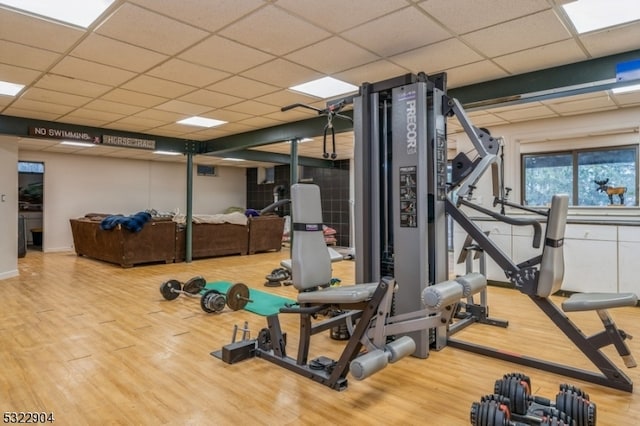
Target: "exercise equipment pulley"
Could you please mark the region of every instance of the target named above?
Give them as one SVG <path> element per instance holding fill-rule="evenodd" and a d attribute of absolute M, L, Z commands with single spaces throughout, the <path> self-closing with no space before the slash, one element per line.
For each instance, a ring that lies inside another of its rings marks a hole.
<path fill-rule="evenodd" d="M 179 280 L 173 279 L 168 280 L 162 283 L 160 287 L 160 292 L 165 300 L 173 300 L 182 294 L 189 297 L 200 298 L 200 304 L 203 311 L 209 313 L 221 312 L 226 306 L 235 311 L 243 309 L 247 303 L 254 302 L 250 298 L 250 294 L 248 286 L 243 283 L 237 283 L 233 285 L 224 293 L 214 289 L 210 289 L 202 293 L 205 289 L 206 281 L 202 276 L 197 276 L 190 279 L 183 285 Z"/>

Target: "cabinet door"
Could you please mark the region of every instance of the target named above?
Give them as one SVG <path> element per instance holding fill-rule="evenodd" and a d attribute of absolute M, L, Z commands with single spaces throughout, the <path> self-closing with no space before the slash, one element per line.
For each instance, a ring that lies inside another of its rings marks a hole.
<path fill-rule="evenodd" d="M 510 258 L 512 254 L 511 243 L 511 226 L 503 223 L 491 221 L 477 221 L 478 226 L 484 231 L 488 231 L 490 239 Z M 456 224 L 454 228 L 454 272 L 458 275 L 463 275 L 466 271 L 466 266 L 464 263 L 460 264 L 455 263 L 458 259 L 467 234 L 463 229 Z M 489 280 L 499 281 L 504 282 L 508 281 L 502 268 L 497 265 L 489 256 L 486 256 L 487 267 L 486 270 L 486 275 Z M 475 259 L 473 270 L 479 273 L 479 261 Z"/>
<path fill-rule="evenodd" d="M 618 292 L 617 249 L 617 227 L 613 226 L 568 224 L 565 234 L 564 248 L 565 266 L 565 274 L 562 289 L 570 291 L 585 292 Z"/>
<path fill-rule="evenodd" d="M 618 274 L 618 290 L 621 292 L 632 292 L 640 295 L 640 264 L 639 260 L 640 250 L 640 227 L 618 226 Z"/>

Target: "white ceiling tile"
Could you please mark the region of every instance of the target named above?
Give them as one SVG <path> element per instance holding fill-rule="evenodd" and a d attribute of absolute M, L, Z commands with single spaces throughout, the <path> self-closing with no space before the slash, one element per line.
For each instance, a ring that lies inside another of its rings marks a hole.
<path fill-rule="evenodd" d="M 153 51 L 92 33 L 79 44 L 70 54 L 72 56 L 107 65 L 132 71 L 143 72 L 168 58 L 167 56 Z"/>
<path fill-rule="evenodd" d="M 46 110 L 38 110 L 32 109 L 28 107 L 25 109 L 12 106 L 2 111 L 2 113 L 6 115 L 27 118 L 43 120 L 52 121 L 56 120 L 57 118 L 61 116 L 61 113 L 53 112 Z"/>
<path fill-rule="evenodd" d="M 35 80 L 42 74 L 40 71 L 30 70 L 30 69 L 13 66 L 0 63 L 0 80 L 18 84 L 26 85 L 30 84 Z"/>
<path fill-rule="evenodd" d="M 156 109 L 185 114 L 192 115 L 197 115 L 211 110 L 211 107 L 176 100 L 172 100 L 165 103 L 155 106 Z"/>
<path fill-rule="evenodd" d="M 64 121 L 68 119 L 88 119 L 93 120 L 97 122 L 101 122 L 100 125 L 114 121 L 122 118 L 126 115 L 111 112 L 99 111 L 85 108 L 81 108 L 74 111 L 64 116 L 61 120 Z"/>
<path fill-rule="evenodd" d="M 73 57 L 67 56 L 51 69 L 52 73 L 74 78 L 113 86 L 117 86 L 130 79 L 135 77 L 135 73 L 117 68 Z"/>
<path fill-rule="evenodd" d="M 33 17 L 20 13 L 12 12 L 7 9 L 0 8 L 0 39 L 14 42 L 38 48 L 62 53 L 66 51 L 84 35 L 85 31 L 72 27 Z"/>
<path fill-rule="evenodd" d="M 130 0 L 130 1 L 167 16 L 193 25 L 209 31 L 216 31 L 266 3 L 262 0 L 188 0 L 160 2 L 156 0 Z"/>
<path fill-rule="evenodd" d="M 79 80 L 70 77 L 47 74 L 38 80 L 35 86 L 60 92 L 70 93 L 83 96 L 96 97 L 101 95 L 111 89 L 111 87 L 97 83 Z"/>
<path fill-rule="evenodd" d="M 97 33 L 158 52 L 174 55 L 209 35 L 207 32 L 125 2 L 121 7 L 96 29 Z"/>
<path fill-rule="evenodd" d="M 147 72 L 147 74 L 164 79 L 199 87 L 204 87 L 229 76 L 230 74 L 226 72 L 217 70 L 176 59 L 172 59 Z"/>
<path fill-rule="evenodd" d="M 492 60 L 513 74 L 518 74 L 547 68 L 581 61 L 588 59 L 584 53 L 573 39 L 569 39 L 563 41 L 538 47 L 495 58 Z"/>
<path fill-rule="evenodd" d="M 274 126 L 282 123 L 282 121 L 275 120 L 270 118 L 262 117 L 254 117 L 241 121 L 238 123 L 258 128 L 262 128 Z"/>
<path fill-rule="evenodd" d="M 615 107 L 615 104 L 611 98 L 605 94 L 601 95 L 601 96 L 567 102 L 560 102 L 548 106 L 553 110 L 561 114 L 566 114 L 586 111 L 590 111 L 602 108 L 608 108 Z"/>
<path fill-rule="evenodd" d="M 48 112 L 55 114 L 65 114 L 73 110 L 76 107 L 57 104 L 56 103 L 36 101 L 22 98 L 18 98 L 12 105 L 12 107 L 27 110 L 31 110 L 35 111 Z"/>
<path fill-rule="evenodd" d="M 342 34 L 346 39 L 354 42 L 361 46 L 382 56 L 387 57 L 450 38 L 450 34 L 437 23 L 422 13 L 416 13 L 412 6 L 387 15 L 347 31 Z"/>
<path fill-rule="evenodd" d="M 206 105 L 215 108 L 221 108 L 243 101 L 244 99 L 226 94 L 202 89 L 183 96 L 178 99 L 183 101 L 201 105 Z"/>
<path fill-rule="evenodd" d="M 233 73 L 238 73 L 273 59 L 274 56 L 258 50 L 218 36 L 212 36 L 189 49 L 179 55 L 179 58 L 192 62 Z"/>
<path fill-rule="evenodd" d="M 390 58 L 388 59 L 414 72 L 426 71 L 426 74 L 444 71 L 451 68 L 479 61 L 483 59 L 480 55 L 468 47 L 458 40 L 454 38 L 423 47 Z"/>
<path fill-rule="evenodd" d="M 328 37 L 330 33 L 306 22 L 275 6 L 269 5 L 262 8 L 220 31 L 221 35 L 245 44 L 276 55 L 283 55 L 292 51 L 311 44 Z"/>
<path fill-rule="evenodd" d="M 408 4 L 403 0 L 367 0 L 365 8 L 359 1 L 329 0 L 318 1 L 312 0 L 279 0 L 276 5 L 293 12 L 311 22 L 319 27 L 327 29 L 334 32 L 340 32 L 363 23 L 379 17 L 406 6 Z"/>
<path fill-rule="evenodd" d="M 458 0 L 429 0 L 419 3 L 420 7 L 447 27 L 451 29 L 457 34 L 463 34 L 527 15 L 551 8 L 546 0 L 484 0 L 480 1 Z"/>
<path fill-rule="evenodd" d="M 274 86 L 250 79 L 239 76 L 235 76 L 209 86 L 207 89 L 214 91 L 236 96 L 248 99 L 277 91 L 280 88 Z"/>
<path fill-rule="evenodd" d="M 552 43 L 570 38 L 570 34 L 557 17 L 553 11 L 544 11 L 464 35 L 462 39 L 482 52 L 488 57 L 493 57 Z"/>
<path fill-rule="evenodd" d="M 147 118 L 136 116 L 128 116 L 130 117 L 125 117 L 113 123 L 114 128 L 117 128 L 118 124 L 120 124 L 123 126 L 129 126 L 140 129 L 148 129 L 158 127 L 164 124 L 164 122 L 159 120 L 155 120 Z"/>
<path fill-rule="evenodd" d="M 621 105 L 634 105 L 640 103 L 640 91 L 635 91 L 637 92 L 632 92 L 612 95 L 617 103 Z"/>
<path fill-rule="evenodd" d="M 155 109 L 147 109 L 136 114 L 133 116 L 137 117 L 155 120 L 157 121 L 173 123 L 188 117 L 188 114 L 181 114 L 167 111 L 163 111 Z"/>
<path fill-rule="evenodd" d="M 58 53 L 32 47 L 4 40 L 0 40 L 0 62 L 23 68 L 27 68 L 36 70 L 43 71 L 50 67 L 60 56 Z"/>
<path fill-rule="evenodd" d="M 613 105 L 609 106 L 605 106 L 587 110 L 576 111 L 572 111 L 560 114 L 563 116 L 581 115 L 612 110 L 617 108 L 617 106 Z M 530 119 L 532 118 L 527 118 Z"/>
<path fill-rule="evenodd" d="M 117 102 L 110 101 L 102 99 L 98 99 L 91 102 L 85 105 L 84 108 L 92 110 L 102 111 L 107 112 L 111 112 L 122 115 L 127 115 L 134 114 L 144 109 L 143 107 L 129 105 Z"/>
<path fill-rule="evenodd" d="M 488 60 L 483 61 L 447 70 L 447 84 L 449 88 L 452 88 L 480 82 L 487 81 L 507 76 L 507 73 Z"/>
<path fill-rule="evenodd" d="M 493 113 L 498 117 L 511 122 L 521 121 L 544 118 L 557 116 L 557 114 L 552 111 L 545 105 L 536 105 L 530 107 L 504 111 Z"/>
<path fill-rule="evenodd" d="M 0 95 L 0 111 L 1 109 L 1 108 L 6 106 L 10 104 L 15 98 L 12 96 Z"/>
<path fill-rule="evenodd" d="M 300 108 L 289 110 L 284 112 L 280 111 L 264 115 L 264 117 L 284 122 L 289 122 L 301 120 L 310 118 L 318 114 L 317 113 L 307 109 Z M 286 106 L 291 104 L 284 104 L 281 106 Z"/>
<path fill-rule="evenodd" d="M 313 80 L 322 77 L 322 74 L 312 70 L 282 59 L 277 59 L 242 73 L 242 75 L 252 79 L 274 85 L 280 88 L 286 88 Z"/>
<path fill-rule="evenodd" d="M 105 94 L 100 98 L 102 99 L 117 102 L 133 105 L 149 108 L 158 105 L 167 101 L 167 98 L 152 95 L 118 88 L 116 88 Z"/>
<path fill-rule="evenodd" d="M 142 75 L 129 81 L 121 86 L 122 88 L 126 89 L 168 98 L 173 98 L 178 97 L 195 90 L 194 87 L 174 82 L 145 75 Z"/>
<path fill-rule="evenodd" d="M 119 120 L 109 123 L 103 126 L 106 128 L 123 131 L 144 132 L 149 129 L 158 126 L 148 126 L 141 124 L 124 121 L 127 117 L 125 119 Z"/>
<path fill-rule="evenodd" d="M 251 117 L 251 115 L 246 113 L 224 109 L 220 109 L 215 111 L 208 114 L 210 119 L 212 118 L 228 122 L 229 123 L 237 122 Z M 225 123 L 225 129 L 229 128 Z"/>
<path fill-rule="evenodd" d="M 323 73 L 330 74 L 348 69 L 378 60 L 378 56 L 338 37 L 332 37 L 287 55 L 285 58 L 291 61 L 314 69 Z"/>
<path fill-rule="evenodd" d="M 228 135 L 232 134 L 245 132 L 251 130 L 252 128 L 253 127 L 237 123 L 232 123 L 230 122 L 228 123 L 218 127 L 221 133 L 221 135 Z"/>
<path fill-rule="evenodd" d="M 252 100 L 249 100 L 227 107 L 226 110 L 240 112 L 252 115 L 258 116 L 275 112 L 279 110 L 277 106 L 266 104 Z"/>
<path fill-rule="evenodd" d="M 640 46 L 640 25 L 636 24 L 634 25 L 627 25 L 606 30 L 585 34 L 580 36 L 581 41 L 592 56 L 599 57 L 626 51 L 637 50 Z"/>
<path fill-rule="evenodd" d="M 281 107 L 297 103 L 301 103 L 305 104 L 317 101 L 317 99 L 300 93 L 285 89 L 286 90 L 282 90 L 262 96 L 255 97 L 255 100 L 261 102 Z"/>
<path fill-rule="evenodd" d="M 92 98 L 84 96 L 80 96 L 67 93 L 53 91 L 36 87 L 32 87 L 25 92 L 20 98 L 51 103 L 58 103 L 64 105 L 79 107 L 86 104 L 92 100 Z"/>
<path fill-rule="evenodd" d="M 334 75 L 334 77 L 358 86 L 365 82 L 369 82 L 371 83 L 395 77 L 409 72 L 409 70 L 386 60 L 381 60 L 345 71 Z"/>

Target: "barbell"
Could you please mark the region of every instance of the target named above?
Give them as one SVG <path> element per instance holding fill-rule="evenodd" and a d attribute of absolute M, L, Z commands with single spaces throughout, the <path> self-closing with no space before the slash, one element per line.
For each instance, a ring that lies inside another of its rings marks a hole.
<path fill-rule="evenodd" d="M 160 287 L 160 292 L 165 300 L 173 300 L 182 294 L 191 297 L 199 297 L 202 310 L 208 313 L 220 312 L 224 309 L 225 305 L 234 311 L 243 309 L 251 300 L 248 286 L 242 283 L 237 283 L 233 285 L 224 293 L 214 289 L 210 289 L 201 294 L 206 285 L 206 280 L 201 276 L 197 276 L 190 279 L 183 285 L 179 280 L 171 279 L 162 283 Z"/>

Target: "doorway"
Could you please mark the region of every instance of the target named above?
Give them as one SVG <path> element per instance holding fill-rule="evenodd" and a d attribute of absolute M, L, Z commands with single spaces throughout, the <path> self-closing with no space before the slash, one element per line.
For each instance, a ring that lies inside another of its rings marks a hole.
<path fill-rule="evenodd" d="M 44 177 L 44 162 L 34 162 L 18 161 L 18 168 L 19 203 L 19 216 L 23 224 L 19 232 L 23 233 L 24 240 L 28 249 L 42 250 L 44 233 L 43 224 Z"/>

